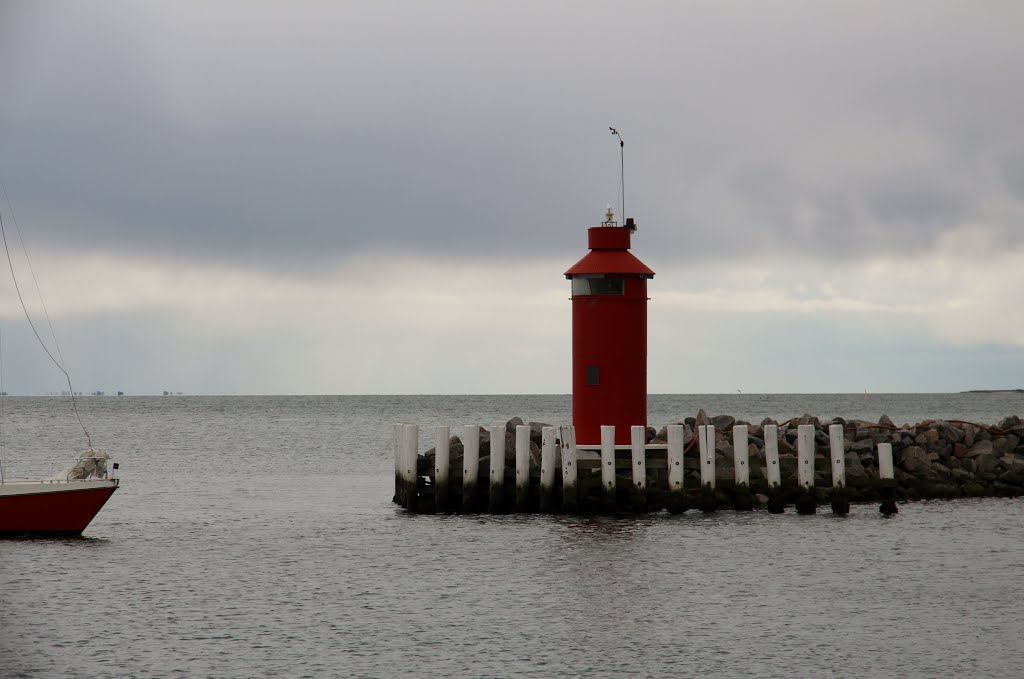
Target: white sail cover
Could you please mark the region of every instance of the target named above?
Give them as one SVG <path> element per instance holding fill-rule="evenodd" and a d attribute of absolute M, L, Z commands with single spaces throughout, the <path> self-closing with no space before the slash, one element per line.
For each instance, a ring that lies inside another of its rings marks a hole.
<path fill-rule="evenodd" d="M 90 450 L 83 453 L 74 466 L 67 469 L 59 476 L 68 480 L 82 480 L 92 478 L 102 478 L 105 470 L 107 470 L 107 461 L 111 459 L 109 455 L 105 452 L 100 450 Z"/>

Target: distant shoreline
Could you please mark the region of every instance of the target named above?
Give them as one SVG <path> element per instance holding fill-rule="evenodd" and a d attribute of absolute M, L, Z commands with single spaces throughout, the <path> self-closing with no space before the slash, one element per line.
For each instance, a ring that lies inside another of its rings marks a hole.
<path fill-rule="evenodd" d="M 973 390 L 961 391 L 960 393 L 964 394 L 979 393 L 1020 393 L 1024 394 L 1024 389 L 979 389 L 977 390 Z"/>

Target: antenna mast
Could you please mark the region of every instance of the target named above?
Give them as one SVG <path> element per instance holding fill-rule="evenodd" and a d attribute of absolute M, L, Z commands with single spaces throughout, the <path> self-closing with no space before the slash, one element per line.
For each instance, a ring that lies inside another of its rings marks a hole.
<path fill-rule="evenodd" d="M 624 166 L 624 142 L 620 134 L 617 129 L 613 127 L 609 127 L 610 132 L 619 139 L 620 149 L 620 188 L 621 192 L 620 215 L 624 224 L 626 219 L 625 206 Z"/>

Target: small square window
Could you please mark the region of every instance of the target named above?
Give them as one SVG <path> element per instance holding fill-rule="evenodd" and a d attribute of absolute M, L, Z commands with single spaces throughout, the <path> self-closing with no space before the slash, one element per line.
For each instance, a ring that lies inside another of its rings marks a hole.
<path fill-rule="evenodd" d="M 592 366 L 587 366 L 587 385 L 599 385 L 599 367 L 595 365 L 590 365 Z"/>

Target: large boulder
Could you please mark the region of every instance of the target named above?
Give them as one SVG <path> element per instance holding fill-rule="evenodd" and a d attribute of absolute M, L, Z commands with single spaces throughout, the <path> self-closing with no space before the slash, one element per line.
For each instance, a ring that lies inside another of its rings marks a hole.
<path fill-rule="evenodd" d="M 855 428 L 853 431 L 853 438 L 858 441 L 867 439 L 870 440 L 876 432 L 877 430 L 870 426 L 866 422 L 859 420 L 850 421 Z"/>
<path fill-rule="evenodd" d="M 965 437 L 963 430 L 945 422 L 939 423 L 939 432 L 942 438 L 951 443 L 961 443 Z"/>
<path fill-rule="evenodd" d="M 798 423 L 800 425 L 812 425 L 816 428 L 820 428 L 820 421 L 818 417 L 809 414 L 805 414 L 799 418 Z"/>
<path fill-rule="evenodd" d="M 918 473 L 928 469 L 932 465 L 928 455 L 924 449 L 918 446 L 909 446 L 901 451 L 899 455 L 899 465 L 906 471 L 912 473 Z"/>
<path fill-rule="evenodd" d="M 542 443 L 543 431 L 544 427 L 553 426 L 545 423 L 535 422 L 532 421 L 527 424 L 530 428 L 530 440 L 540 446 Z"/>
<path fill-rule="evenodd" d="M 1010 486 L 1019 487 L 1024 486 L 1024 466 L 1020 467 L 1016 467 L 1008 470 L 999 476 L 998 479 L 1000 482 Z"/>
<path fill-rule="evenodd" d="M 729 415 L 719 415 L 711 418 L 711 423 L 715 426 L 716 430 L 723 432 L 730 432 L 736 421 L 735 418 Z"/>
<path fill-rule="evenodd" d="M 530 445 L 529 452 L 531 468 L 536 469 L 540 469 L 542 462 L 542 448 L 531 440 Z"/>
<path fill-rule="evenodd" d="M 1002 467 L 1001 460 L 993 454 L 988 455 L 981 455 L 976 458 L 977 466 L 976 474 L 980 476 L 995 475 L 1002 472 Z M 989 480 L 994 480 L 994 477 Z"/>
<path fill-rule="evenodd" d="M 964 469 L 952 469 L 951 473 L 953 477 L 958 483 L 962 484 L 970 482 L 974 482 L 976 478 L 974 474 Z"/>
<path fill-rule="evenodd" d="M 964 456 L 968 458 L 975 458 L 983 456 L 990 456 L 994 454 L 994 449 L 991 441 L 978 441 L 978 442 L 970 446 Z"/>
<path fill-rule="evenodd" d="M 733 461 L 731 458 L 727 459 L 721 455 L 716 455 L 715 472 L 715 479 L 722 481 L 731 481 L 735 479 L 735 473 Z"/>
<path fill-rule="evenodd" d="M 876 444 L 870 439 L 860 439 L 862 440 L 857 440 L 850 444 L 849 450 L 853 452 L 860 453 L 868 452 L 869 453 L 874 453 Z"/>
<path fill-rule="evenodd" d="M 868 478 L 868 474 L 861 461 L 859 454 L 853 451 L 845 453 L 845 459 L 846 475 L 848 479 L 854 479 L 859 480 Z"/>
<path fill-rule="evenodd" d="M 973 425 L 969 424 L 962 425 L 962 430 L 964 435 L 963 442 L 969 449 L 975 444 L 975 429 Z"/>
<path fill-rule="evenodd" d="M 1022 423 L 1020 418 L 1014 414 L 1006 417 L 997 424 L 996 428 L 1002 431 L 1007 431 L 1015 428 L 1021 426 Z"/>

